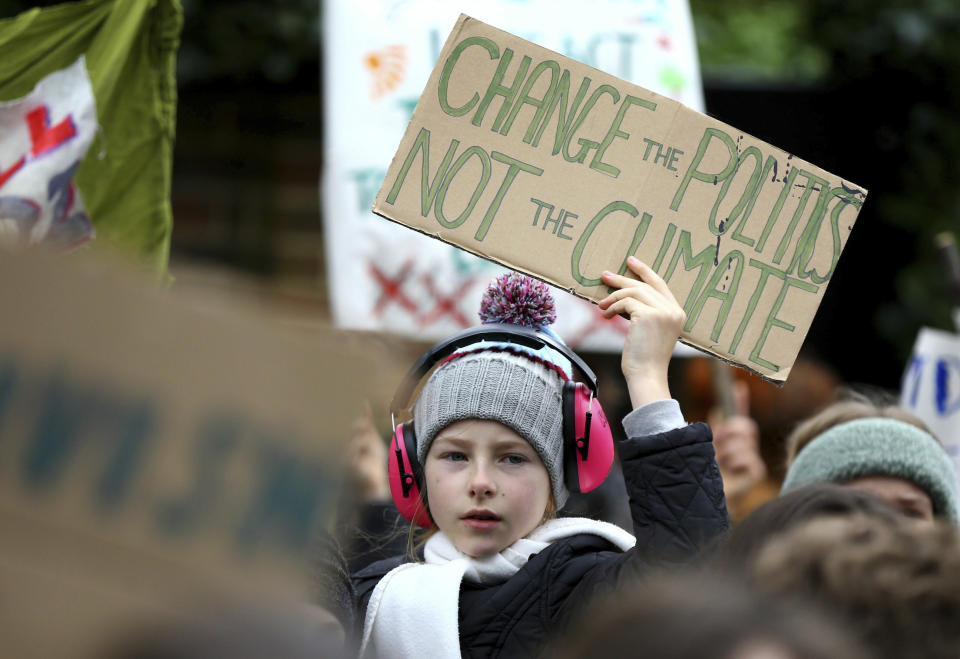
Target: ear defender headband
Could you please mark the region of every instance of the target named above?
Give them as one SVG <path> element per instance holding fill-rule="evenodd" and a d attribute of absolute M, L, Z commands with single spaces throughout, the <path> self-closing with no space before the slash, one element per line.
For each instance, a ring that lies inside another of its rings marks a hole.
<path fill-rule="evenodd" d="M 564 477 L 566 488 L 572 492 L 588 492 L 596 488 L 605 480 L 613 463 L 614 451 L 612 432 L 598 399 L 596 376 L 583 360 L 565 345 L 544 333 L 521 325 L 491 323 L 463 331 L 433 346 L 412 367 L 398 389 L 391 404 L 391 418 L 395 429 L 389 451 L 389 479 L 392 497 L 400 513 L 410 522 L 425 528 L 433 528 L 433 523 L 421 502 L 420 493 L 423 487 L 423 469 L 417 456 L 415 428 L 412 420 L 395 424 L 395 413 L 409 408 L 416 388 L 425 375 L 436 365 L 460 349 L 484 341 L 514 344 L 536 350 L 548 347 L 565 356 L 585 377 L 585 382 L 565 381 L 562 392 L 562 420 Z"/>

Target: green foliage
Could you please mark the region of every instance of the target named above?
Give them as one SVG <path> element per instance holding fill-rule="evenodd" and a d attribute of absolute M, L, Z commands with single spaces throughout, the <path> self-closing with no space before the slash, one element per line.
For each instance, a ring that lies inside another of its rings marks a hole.
<path fill-rule="evenodd" d="M 308 67 L 314 73 L 318 67 L 320 44 L 320 0 L 181 0 L 184 12 L 184 23 L 178 61 L 177 79 L 182 83 L 221 79 L 239 80 L 256 77 L 275 83 L 287 83 Z M 66 0 L 0 0 L 0 18 L 13 16 L 34 7 L 45 7 L 62 3 Z"/>
<path fill-rule="evenodd" d="M 960 239 L 960 105 L 960 5 L 952 0 L 817 0 L 812 6 L 810 21 L 821 28 L 817 32 L 828 46 L 834 62 L 833 80 L 884 92 L 875 96 L 894 107 L 878 134 L 878 149 L 897 150 L 900 160 L 893 185 L 876 196 L 882 221 L 910 232 L 917 242 L 914 260 L 897 273 L 896 294 L 881 310 L 878 322 L 880 333 L 902 346 L 911 344 L 918 328 L 923 325 L 952 329 L 944 274 L 932 247 L 935 234 L 949 230 Z"/>
<path fill-rule="evenodd" d="M 826 73 L 829 63 L 826 53 L 817 41 L 810 38 L 807 28 L 807 13 L 804 5 L 791 0 L 690 0 L 703 75 L 709 78 L 764 81 L 801 80 L 813 80 L 821 77 Z"/>

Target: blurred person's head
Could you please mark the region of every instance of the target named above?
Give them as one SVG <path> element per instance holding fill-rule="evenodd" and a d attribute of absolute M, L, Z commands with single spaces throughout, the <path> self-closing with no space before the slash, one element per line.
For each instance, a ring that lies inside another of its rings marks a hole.
<path fill-rule="evenodd" d="M 96 655 L 105 659 L 219 659 L 225 657 L 233 659 L 260 659 L 264 657 L 282 657 L 290 659 L 340 659 L 356 654 L 345 649 L 342 634 L 331 633 L 329 613 L 312 604 L 287 602 L 281 606 L 261 605 L 243 607 L 227 603 L 216 609 L 199 610 L 176 621 L 167 619 L 148 626 L 142 625 L 120 631 L 118 638 L 106 643 L 105 649 Z"/>
<path fill-rule="evenodd" d="M 894 520 L 862 517 L 851 519 L 826 518 L 813 520 L 786 533 L 767 544 L 756 560 L 753 572 L 754 582 L 773 593 L 805 597 L 820 604 L 828 614 L 850 627 L 879 658 L 922 657 L 926 659 L 955 658 L 960 655 L 960 542 L 955 526 L 943 523 L 923 524 L 902 517 Z"/>
<path fill-rule="evenodd" d="M 908 423 L 932 435 L 934 434 L 923 421 L 908 411 L 898 406 L 896 401 L 885 396 L 850 390 L 844 390 L 837 401 L 823 408 L 817 413 L 798 424 L 786 438 L 786 467 L 790 466 L 798 454 L 807 444 L 830 428 L 852 420 L 866 418 L 890 418 Z"/>
<path fill-rule="evenodd" d="M 802 442 L 787 470 L 782 489 L 783 493 L 818 482 L 829 482 L 864 490 L 882 498 L 908 516 L 931 520 L 935 517 L 956 521 L 958 508 L 957 482 L 952 463 L 938 440 L 928 431 L 913 423 L 889 416 L 866 416 L 843 421 L 826 427 Z M 829 407 L 822 415 L 831 412 Z"/>
<path fill-rule="evenodd" d="M 647 659 L 787 659 L 859 659 L 866 656 L 846 633 L 808 606 L 790 599 L 760 593 L 747 587 L 741 582 L 715 575 L 699 574 L 673 574 L 638 580 L 634 586 L 605 599 L 598 599 L 589 608 L 589 613 L 571 623 L 562 637 L 555 639 L 550 656 L 565 659 L 638 656 Z"/>
<path fill-rule="evenodd" d="M 839 518 L 849 518 L 856 515 L 875 517 L 885 520 L 894 520 L 900 515 L 887 502 L 869 493 L 828 483 L 819 483 L 797 489 L 776 498 L 759 507 L 737 524 L 723 541 L 715 557 L 717 564 L 728 570 L 749 570 L 752 563 L 766 543 L 787 531 L 810 520 L 824 517 Z"/>

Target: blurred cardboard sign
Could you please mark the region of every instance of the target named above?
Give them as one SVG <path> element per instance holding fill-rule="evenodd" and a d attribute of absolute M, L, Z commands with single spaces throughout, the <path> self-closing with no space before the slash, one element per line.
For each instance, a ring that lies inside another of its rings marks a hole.
<path fill-rule="evenodd" d="M 187 593 L 222 587 L 268 588 L 302 595 L 308 589 L 313 535 L 338 495 L 339 453 L 373 377 L 360 343 L 349 349 L 335 332 L 315 332 L 308 342 L 275 328 L 242 307 L 212 311 L 185 303 L 124 271 L 95 263 L 4 255 L 0 259 L 0 306 L 5 312 L 0 331 L 0 591 L 0 638 L 31 639 L 25 621 L 34 621 L 34 631 L 50 627 L 51 611 L 66 617 L 59 629 L 89 630 L 89 624 L 74 624 L 74 619 L 94 619 L 107 626 L 100 613 L 179 606 Z M 67 592 L 98 591 L 102 595 L 83 610 L 70 609 L 69 602 L 91 600 Z"/>
<path fill-rule="evenodd" d="M 939 438 L 953 461 L 956 473 L 960 474 L 960 336 L 931 328 L 923 328 L 918 335 L 913 351 L 902 381 L 900 405 L 922 419 Z"/>
<path fill-rule="evenodd" d="M 652 265 L 665 279 L 688 314 L 682 341 L 780 383 L 787 378 L 867 192 L 796 157 L 674 101 L 591 68 L 462 14 L 445 45 L 372 208 L 377 214 L 595 301 L 608 294 L 599 277 L 603 269 L 626 272 L 626 257 L 632 254 Z"/>

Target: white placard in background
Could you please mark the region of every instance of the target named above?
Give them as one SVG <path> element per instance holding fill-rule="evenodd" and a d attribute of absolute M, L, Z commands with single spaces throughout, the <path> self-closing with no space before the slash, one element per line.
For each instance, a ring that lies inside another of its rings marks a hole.
<path fill-rule="evenodd" d="M 328 287 L 335 321 L 341 327 L 392 332 L 429 342 L 476 324 L 480 298 L 487 284 L 503 270 L 500 266 L 381 219 L 369 210 L 447 35 L 461 12 L 703 111 L 703 98 L 689 4 L 683 0 L 478 0 L 451 2 L 444 0 L 327 0 L 324 4 L 324 169 L 322 192 Z M 555 328 L 574 349 L 620 351 L 626 321 L 604 319 L 593 304 L 554 289 L 559 311 Z"/>
<path fill-rule="evenodd" d="M 960 336 L 939 330 L 923 328 L 919 334 L 902 381 L 900 405 L 904 408 L 921 418 L 941 440 L 952 460 L 956 471 L 960 475 Z"/>

